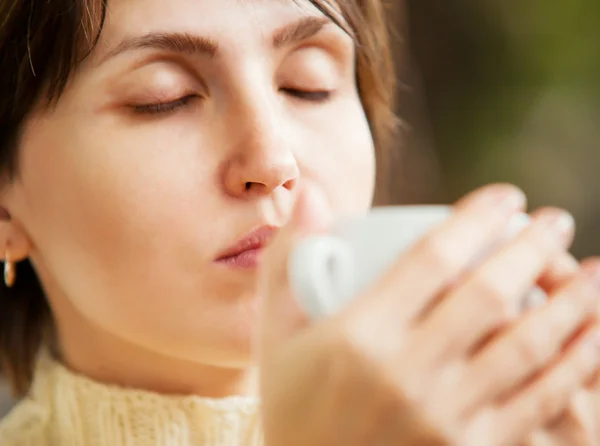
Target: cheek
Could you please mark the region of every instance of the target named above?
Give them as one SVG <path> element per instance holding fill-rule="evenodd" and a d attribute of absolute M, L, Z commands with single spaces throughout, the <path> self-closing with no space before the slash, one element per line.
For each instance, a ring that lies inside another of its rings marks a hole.
<path fill-rule="evenodd" d="M 81 311 L 87 314 L 94 313 L 101 319 L 139 312 L 139 295 L 145 296 L 146 310 L 160 309 L 162 297 L 176 284 L 184 290 L 199 285 L 190 281 L 201 280 L 202 261 L 209 256 L 202 248 L 210 245 L 210 231 L 201 231 L 202 216 L 215 206 L 206 192 L 211 186 L 211 177 L 198 166 L 197 153 L 185 148 L 198 145 L 172 135 L 158 138 L 155 131 L 145 136 L 144 132 L 131 133 L 119 131 L 104 132 L 115 137 L 94 137 L 92 132 L 69 123 L 70 134 L 56 127 L 46 132 L 38 132 L 37 140 L 24 147 L 22 167 L 28 229 L 50 275 Z M 203 169 L 210 169 L 210 159 L 203 159 Z M 169 141 L 169 147 L 159 146 L 155 141 Z M 119 296 L 118 300 L 106 299 L 110 295 Z M 79 301 L 79 296 L 86 296 L 85 301 Z M 188 272 L 193 269 L 197 272 L 193 276 Z M 171 150 L 174 144 L 179 150 Z"/>
<path fill-rule="evenodd" d="M 361 105 L 358 101 L 347 101 L 340 105 L 339 110 L 330 112 L 326 118 L 314 123 L 319 135 L 324 135 L 319 144 L 314 144 L 307 167 L 315 166 L 316 175 L 327 192 L 335 212 L 340 214 L 362 212 L 369 208 L 373 197 L 375 182 L 375 154 L 373 142 L 369 127 Z"/>

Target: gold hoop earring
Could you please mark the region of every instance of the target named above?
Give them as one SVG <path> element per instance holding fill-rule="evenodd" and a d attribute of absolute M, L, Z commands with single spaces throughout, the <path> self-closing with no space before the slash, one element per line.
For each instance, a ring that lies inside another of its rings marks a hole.
<path fill-rule="evenodd" d="M 7 252 L 4 264 L 4 280 L 6 287 L 10 288 L 14 285 L 16 278 L 16 272 L 15 263 L 10 260 Z"/>

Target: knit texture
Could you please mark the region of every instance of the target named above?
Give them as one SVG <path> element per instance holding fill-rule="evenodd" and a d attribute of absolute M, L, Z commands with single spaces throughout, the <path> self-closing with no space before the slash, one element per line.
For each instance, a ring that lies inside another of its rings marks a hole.
<path fill-rule="evenodd" d="M 192 396 L 167 396 L 149 392 L 104 385 L 72 372 L 48 356 L 43 356 L 40 360 L 29 397 L 22 401 L 0 424 L 0 446 L 258 446 L 263 444 L 259 415 L 259 404 L 256 398 L 242 397 L 232 397 L 221 399 L 211 399 Z"/>

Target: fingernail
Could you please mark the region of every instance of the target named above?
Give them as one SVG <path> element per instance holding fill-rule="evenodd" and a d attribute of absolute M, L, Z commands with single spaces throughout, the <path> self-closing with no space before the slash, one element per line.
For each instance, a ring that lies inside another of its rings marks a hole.
<path fill-rule="evenodd" d="M 504 187 L 492 193 L 492 204 L 496 206 L 500 206 L 505 209 L 510 210 L 517 210 L 521 209 L 525 206 L 526 198 L 523 192 L 517 188 L 509 187 Z"/>
<path fill-rule="evenodd" d="M 523 208 L 526 202 L 526 198 L 523 192 L 514 186 L 501 184 L 503 185 L 495 185 L 487 187 L 474 197 L 473 204 L 488 207 L 501 207 L 510 210 L 518 210 Z"/>
<path fill-rule="evenodd" d="M 543 224 L 547 225 L 550 229 L 558 235 L 562 237 L 570 237 L 573 232 L 575 224 L 573 217 L 569 213 L 562 211 L 557 210 L 555 211 L 550 211 L 540 216 L 540 220 Z"/>
<path fill-rule="evenodd" d="M 483 187 L 467 195 L 456 204 L 456 208 L 468 207 L 488 209 L 497 209 L 508 210 L 508 212 L 523 210 L 526 204 L 526 196 L 521 190 L 514 186 L 509 184 L 495 184 Z"/>

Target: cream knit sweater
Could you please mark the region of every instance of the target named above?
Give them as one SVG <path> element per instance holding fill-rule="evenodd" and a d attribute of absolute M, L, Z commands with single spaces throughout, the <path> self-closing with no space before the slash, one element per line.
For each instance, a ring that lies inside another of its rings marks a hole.
<path fill-rule="evenodd" d="M 255 446 L 262 445 L 258 402 L 255 398 L 235 397 L 223 399 L 210 399 L 192 396 L 178 397 L 165 396 L 149 392 L 120 388 L 101 384 L 73 373 L 46 355 L 40 359 L 30 396 L 19 404 L 0 424 L 0 446 Z"/>

